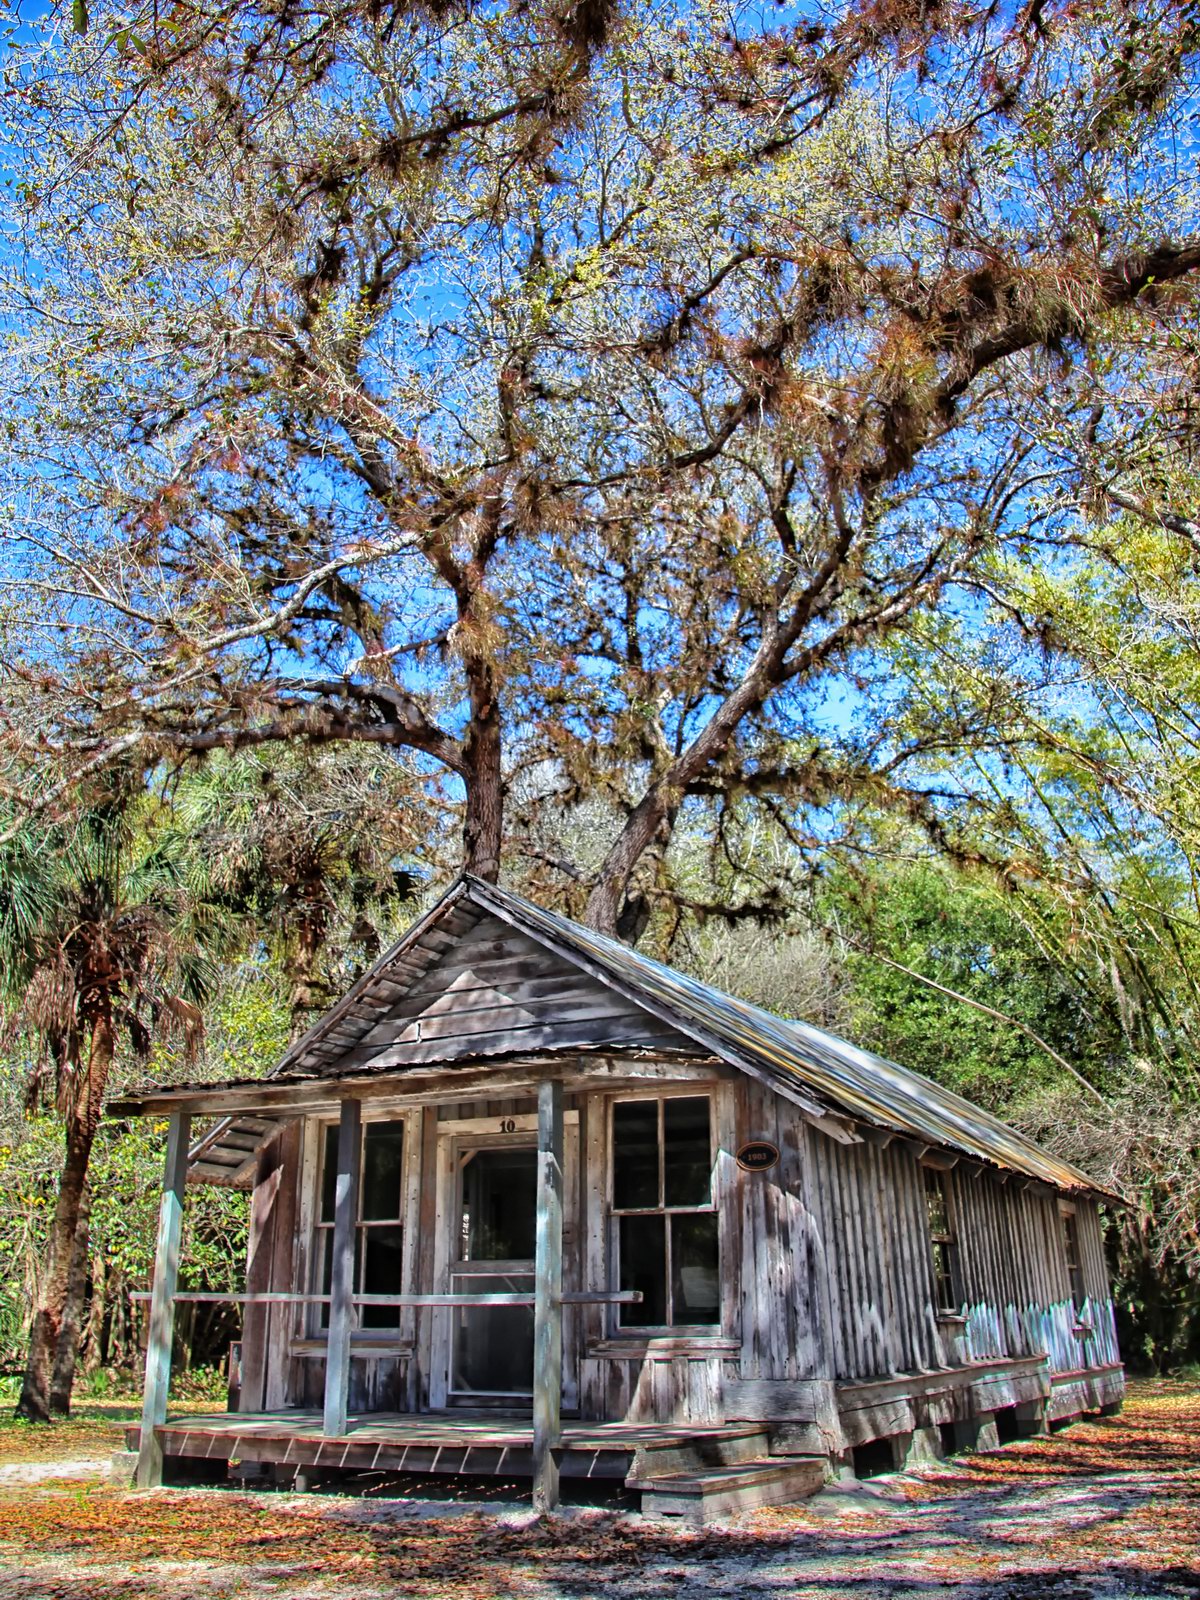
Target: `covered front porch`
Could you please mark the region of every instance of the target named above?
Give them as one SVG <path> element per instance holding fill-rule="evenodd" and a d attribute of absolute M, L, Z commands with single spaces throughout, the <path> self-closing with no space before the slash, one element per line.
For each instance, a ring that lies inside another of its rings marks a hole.
<path fill-rule="evenodd" d="M 563 1293 L 563 1084 L 560 1077 L 544 1077 L 537 1086 L 536 1229 L 531 1292 L 366 1294 L 354 1291 L 355 1241 L 362 1159 L 362 1098 L 344 1090 L 339 1102 L 328 1293 L 254 1293 L 219 1295 L 179 1292 L 178 1281 L 192 1108 L 171 1110 L 151 1302 L 142 1423 L 138 1432 L 136 1482 L 140 1488 L 162 1483 L 164 1455 L 214 1455 L 214 1449 L 169 1449 L 179 1441 L 166 1422 L 176 1305 L 185 1300 L 225 1300 L 246 1306 L 320 1304 L 325 1316 L 323 1409 L 318 1412 L 238 1413 L 209 1420 L 208 1439 L 254 1437 L 286 1450 L 331 1457 L 343 1452 L 342 1468 L 365 1451 L 424 1449 L 422 1431 L 429 1419 L 403 1419 L 410 1432 L 399 1446 L 392 1419 L 378 1413 L 351 1418 L 349 1406 L 353 1319 L 363 1307 L 533 1308 L 531 1419 L 496 1450 L 519 1453 L 533 1479 L 534 1505 L 547 1510 L 556 1504 L 563 1453 L 562 1414 L 563 1377 L 562 1326 L 564 1305 L 641 1297 L 605 1291 Z M 463 1422 L 467 1433 L 452 1446 L 443 1426 L 443 1444 L 463 1457 L 471 1448 L 472 1426 Z M 410 1470 L 475 1470 L 448 1466 Z"/>
<path fill-rule="evenodd" d="M 538 1460 L 533 1419 L 495 1415 L 370 1413 L 348 1415 L 342 1435 L 328 1437 L 321 1411 L 292 1409 L 275 1412 L 227 1413 L 169 1418 L 154 1428 L 157 1457 L 168 1465 L 204 1461 L 245 1476 L 247 1467 L 298 1487 L 316 1487 L 343 1474 L 448 1475 L 536 1481 Z M 699 1525 L 713 1516 L 804 1498 L 823 1484 L 824 1457 L 773 1454 L 767 1429 L 755 1423 L 700 1425 L 581 1422 L 562 1425 L 555 1448 L 556 1478 L 600 1482 L 637 1492 L 644 1515 Z M 126 1434 L 130 1449 L 139 1449 L 145 1435 L 135 1426 Z"/>

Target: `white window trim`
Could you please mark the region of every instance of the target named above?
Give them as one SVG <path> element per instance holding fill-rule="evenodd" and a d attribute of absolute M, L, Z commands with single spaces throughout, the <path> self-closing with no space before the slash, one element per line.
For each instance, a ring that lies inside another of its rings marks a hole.
<path fill-rule="evenodd" d="M 326 1130 L 338 1124 L 337 1112 L 312 1116 L 305 1121 L 299 1237 L 300 1247 L 296 1278 L 306 1293 L 321 1294 L 320 1276 L 323 1259 L 317 1243 L 328 1225 L 320 1223 L 321 1167 Z M 403 1228 L 400 1293 L 410 1292 L 415 1280 L 420 1207 L 419 1174 L 420 1110 L 410 1106 L 390 1108 L 385 1103 L 363 1111 L 363 1134 L 370 1123 L 397 1122 L 404 1124 L 400 1216 L 391 1223 Z M 415 1343 L 415 1308 L 400 1306 L 397 1328 L 353 1328 L 351 1338 L 354 1348 L 384 1354 L 409 1355 Z M 321 1305 L 311 1303 L 298 1309 L 292 1344 L 297 1354 L 324 1354 L 328 1331 L 320 1326 Z M 356 1324 L 361 1309 L 355 1311 Z"/>

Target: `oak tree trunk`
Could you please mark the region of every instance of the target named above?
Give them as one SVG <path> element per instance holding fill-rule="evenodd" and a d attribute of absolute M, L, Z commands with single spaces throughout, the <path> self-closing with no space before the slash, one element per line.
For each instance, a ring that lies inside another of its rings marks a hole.
<path fill-rule="evenodd" d="M 620 937 L 622 911 L 633 872 L 662 829 L 671 829 L 689 785 L 725 754 L 744 719 L 761 705 L 780 680 L 788 650 L 802 628 L 807 613 L 798 607 L 785 626 L 769 622 L 749 669 L 689 746 L 657 777 L 627 817 L 624 826 L 609 851 L 588 900 L 583 919 L 588 926 L 611 937 Z"/>
<path fill-rule="evenodd" d="M 306 1033 L 314 1020 L 313 1013 L 318 1009 L 319 1001 L 314 982 L 319 954 L 324 943 L 328 920 L 326 908 L 319 900 L 323 892 L 323 885 L 306 886 L 295 947 L 286 964 L 286 973 L 289 985 L 289 1040 L 293 1044 Z"/>
<path fill-rule="evenodd" d="M 471 708 L 471 719 L 464 741 L 463 755 L 465 771 L 466 803 L 464 826 L 464 868 L 488 882 L 498 881 L 501 855 L 504 799 L 501 718 L 494 672 L 485 663 L 473 662 L 468 673 Z"/>

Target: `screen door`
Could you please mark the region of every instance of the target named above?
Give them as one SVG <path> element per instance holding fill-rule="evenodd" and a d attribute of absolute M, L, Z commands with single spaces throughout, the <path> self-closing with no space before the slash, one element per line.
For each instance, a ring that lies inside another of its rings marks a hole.
<path fill-rule="evenodd" d="M 450 1276 L 452 1293 L 533 1293 L 534 1283 L 537 1153 L 534 1144 L 459 1148 Z M 450 1383 L 452 1397 L 532 1397 L 533 1342 L 533 1306 L 460 1307 L 453 1310 Z"/>

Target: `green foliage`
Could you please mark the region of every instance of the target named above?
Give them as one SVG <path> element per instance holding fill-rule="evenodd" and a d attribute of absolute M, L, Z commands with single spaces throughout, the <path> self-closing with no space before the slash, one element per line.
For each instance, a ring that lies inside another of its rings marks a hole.
<path fill-rule="evenodd" d="M 220 1078 L 261 1076 L 277 1064 L 288 1044 L 289 1020 L 284 983 L 276 965 L 264 960 L 253 965 L 246 964 L 238 980 L 226 984 L 211 1017 L 205 1075 Z"/>
<path fill-rule="evenodd" d="M 0 1148 L 0 1309 L 0 1365 L 13 1365 L 21 1358 L 28 1327 L 30 1287 L 45 1250 L 62 1156 L 62 1132 L 55 1119 L 37 1116 L 10 1133 Z M 165 1142 L 165 1124 L 140 1123 L 103 1125 L 93 1148 L 90 1170 L 91 1204 L 90 1240 L 93 1257 L 101 1257 L 123 1296 L 149 1288 Z M 237 1291 L 244 1283 L 249 1202 L 245 1193 L 201 1185 L 188 1190 L 183 1247 L 185 1286 L 215 1291 Z"/>
<path fill-rule="evenodd" d="M 18 1363 L 27 1334 L 32 1285 L 44 1253 L 63 1149 L 61 1124 L 51 1114 L 28 1116 L 24 1108 L 31 1062 L 12 1049 L 0 1055 L 0 1367 Z M 130 1293 L 149 1287 L 164 1150 L 165 1123 L 101 1123 L 93 1149 L 90 1168 L 92 1256 L 104 1262 L 103 1292 L 121 1301 L 128 1315 Z M 287 1043 L 289 1022 L 285 983 L 277 967 L 263 958 L 222 971 L 211 1003 L 203 1051 L 189 1064 L 172 1043 L 158 1045 L 147 1064 L 127 1057 L 116 1064 L 117 1082 L 151 1076 L 173 1079 L 185 1072 L 195 1078 L 256 1077 L 273 1067 Z M 184 1280 L 192 1288 L 235 1291 L 243 1286 L 247 1243 L 248 1199 L 244 1193 L 205 1186 L 189 1188 L 185 1213 Z"/>
<path fill-rule="evenodd" d="M 847 1027 L 852 1038 L 992 1109 L 1009 1114 L 1028 1095 L 1063 1082 L 1063 1071 L 1036 1043 L 1009 1022 L 990 1016 L 878 960 L 879 955 L 1021 1022 L 1058 1051 L 1090 1081 L 1102 1087 L 1120 1073 L 1124 1045 L 1114 1012 L 1096 1012 L 1070 970 L 1047 956 L 1031 936 L 1012 897 L 934 863 L 897 866 L 855 881 L 842 874 L 823 885 L 817 904 L 848 939 L 845 960 L 851 981 Z"/>
<path fill-rule="evenodd" d="M 358 974 L 354 969 L 380 950 L 380 929 L 415 890 L 416 879 L 396 858 L 415 844 L 407 805 L 410 785 L 402 768 L 368 749 L 305 750 L 285 748 L 270 752 L 213 753 L 201 768 L 187 770 L 171 785 L 168 812 L 189 840 L 189 876 L 192 892 L 212 900 L 245 941 L 254 941 L 274 955 L 289 987 L 292 1033 L 298 1033 Z"/>

